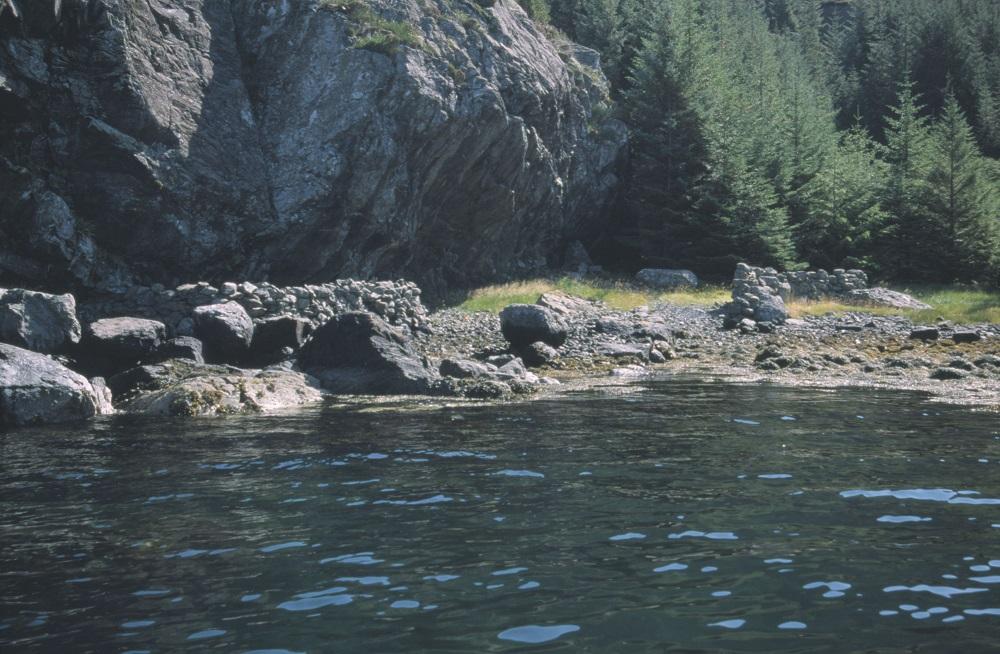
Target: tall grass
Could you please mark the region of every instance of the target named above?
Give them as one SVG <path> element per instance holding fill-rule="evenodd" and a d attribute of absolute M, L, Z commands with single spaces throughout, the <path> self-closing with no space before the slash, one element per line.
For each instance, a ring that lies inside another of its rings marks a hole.
<path fill-rule="evenodd" d="M 834 299 L 815 301 L 793 301 L 789 303 L 789 312 L 794 317 L 824 315 L 829 313 L 840 314 L 851 311 L 871 313 L 877 315 L 901 315 L 909 318 L 916 323 L 932 323 L 942 319 L 958 323 L 1000 323 L 1000 291 L 962 287 L 936 286 L 911 287 L 894 289 L 911 295 L 932 307 L 926 310 L 904 310 L 881 307 L 850 305 Z"/>
<path fill-rule="evenodd" d="M 710 286 L 666 292 L 640 287 L 623 280 L 579 279 L 565 277 L 557 279 L 542 278 L 484 287 L 473 291 L 454 303 L 462 310 L 473 312 L 477 311 L 498 312 L 508 305 L 516 303 L 535 303 L 543 293 L 558 291 L 584 299 L 600 301 L 613 309 L 630 310 L 640 306 L 661 303 L 709 308 L 720 305 L 730 300 L 730 289 L 723 286 Z M 920 287 L 895 289 L 909 294 L 932 306 L 930 310 L 904 310 L 873 306 L 851 305 L 835 299 L 827 299 L 814 301 L 794 300 L 787 305 L 791 316 L 798 317 L 861 312 L 879 315 L 902 315 L 917 323 L 934 323 L 940 318 L 958 323 L 1000 323 L 1000 291 L 962 287 L 924 286 Z"/>
<path fill-rule="evenodd" d="M 585 299 L 600 301 L 614 309 L 627 310 L 660 302 L 684 305 L 709 307 L 727 301 L 730 295 L 728 289 L 712 286 L 668 292 L 662 292 L 636 287 L 623 281 L 601 280 L 579 280 L 567 277 L 557 279 L 535 279 L 485 287 L 472 291 L 458 307 L 467 311 L 479 311 L 498 312 L 506 306 L 515 303 L 535 303 L 542 293 L 557 291 Z"/>

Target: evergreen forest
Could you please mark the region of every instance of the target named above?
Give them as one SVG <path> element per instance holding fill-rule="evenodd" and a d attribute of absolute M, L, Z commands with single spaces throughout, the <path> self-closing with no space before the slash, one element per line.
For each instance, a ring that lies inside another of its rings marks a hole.
<path fill-rule="evenodd" d="M 525 9 L 553 32 L 598 50 L 611 85 L 608 108 L 631 128 L 631 153 L 627 183 L 618 207 L 616 249 L 639 255 L 646 265 L 691 268 L 702 274 L 726 276 L 739 260 L 786 269 L 860 267 L 885 280 L 931 283 L 1000 284 L 1000 0 L 520 0 Z"/>

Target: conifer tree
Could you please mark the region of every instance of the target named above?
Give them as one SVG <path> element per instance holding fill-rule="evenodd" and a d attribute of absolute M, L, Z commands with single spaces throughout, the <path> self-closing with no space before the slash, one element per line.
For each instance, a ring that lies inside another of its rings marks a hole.
<path fill-rule="evenodd" d="M 878 148 L 861 125 L 857 124 L 844 134 L 839 146 L 813 178 L 796 192 L 795 205 L 801 207 L 801 219 L 795 226 L 796 243 L 801 256 L 813 267 L 829 269 L 840 267 L 857 267 L 876 273 L 880 272 L 878 260 L 873 256 L 874 237 L 884 228 L 887 217 L 879 202 L 880 194 L 887 183 L 888 167 L 878 156 Z"/>
<path fill-rule="evenodd" d="M 1000 209 L 997 180 L 988 178 L 988 169 L 976 145 L 972 131 L 954 93 L 949 91 L 946 96 L 943 113 L 931 131 L 931 162 L 927 172 L 924 193 L 924 209 L 932 219 L 937 245 L 935 257 L 926 263 L 935 262 L 942 278 L 953 277 L 960 280 L 987 280 L 1000 262 Z"/>
<path fill-rule="evenodd" d="M 883 193 L 882 204 L 889 217 L 886 228 L 881 235 L 880 257 L 898 278 L 915 279 L 924 276 L 926 258 L 934 252 L 934 235 L 930 218 L 924 209 L 923 198 L 929 163 L 929 133 L 926 118 L 921 115 L 922 109 L 914 92 L 914 82 L 907 81 L 899 85 L 898 99 L 886 120 L 886 159 L 890 167 L 886 188 Z"/>

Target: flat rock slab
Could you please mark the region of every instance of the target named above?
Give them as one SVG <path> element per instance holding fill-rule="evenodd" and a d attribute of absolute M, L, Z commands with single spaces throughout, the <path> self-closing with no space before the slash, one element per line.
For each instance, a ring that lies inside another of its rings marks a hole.
<path fill-rule="evenodd" d="M 317 380 L 302 373 L 286 370 L 243 370 L 229 366 L 199 364 L 189 361 L 173 360 L 155 365 L 143 366 L 109 381 L 117 385 L 128 383 L 134 385 L 130 396 L 120 407 L 129 414 L 168 416 L 208 416 L 263 413 L 320 401 L 324 395 Z"/>
<path fill-rule="evenodd" d="M 922 310 L 932 309 L 931 306 L 916 299 L 908 294 L 879 287 L 872 288 L 851 290 L 845 298 L 857 304 L 903 309 Z"/>
<path fill-rule="evenodd" d="M 669 269 L 647 268 L 639 271 L 635 277 L 636 281 L 645 285 L 662 290 L 670 290 L 687 287 L 692 288 L 699 286 L 699 280 L 696 274 L 690 270 L 678 269 Z"/>

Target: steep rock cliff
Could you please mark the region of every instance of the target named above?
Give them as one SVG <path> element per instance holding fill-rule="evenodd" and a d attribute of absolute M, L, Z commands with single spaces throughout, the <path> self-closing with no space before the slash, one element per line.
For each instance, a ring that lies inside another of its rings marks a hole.
<path fill-rule="evenodd" d="M 606 87 L 593 51 L 547 38 L 514 1 L 408 0 L 5 0 L 0 3 L 0 281 L 56 287 L 116 288 L 136 280 L 167 282 L 220 277 L 302 282 L 349 276 L 409 276 L 433 288 L 524 275 L 557 261 L 567 242 L 601 229 L 600 219 L 617 188 L 617 172 L 626 137 L 623 125 L 606 117 Z"/>

